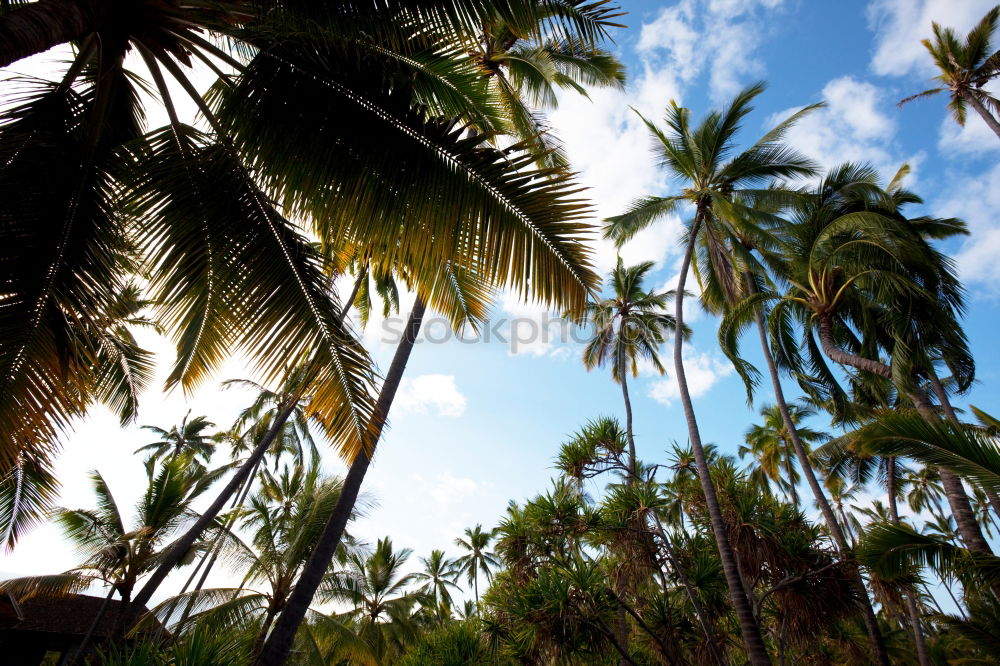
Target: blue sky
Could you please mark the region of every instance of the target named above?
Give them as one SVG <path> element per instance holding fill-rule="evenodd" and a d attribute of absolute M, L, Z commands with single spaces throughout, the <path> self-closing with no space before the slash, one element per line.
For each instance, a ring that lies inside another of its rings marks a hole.
<path fill-rule="evenodd" d="M 700 115 L 751 82 L 764 78 L 770 85 L 746 123 L 743 138 L 750 140 L 797 107 L 824 100 L 828 104 L 793 131 L 788 140 L 827 167 L 845 160 L 871 160 L 888 179 L 904 161 L 914 170 L 907 184 L 925 198 L 927 213 L 966 218 L 974 235 L 949 246 L 969 287 L 968 331 L 977 360 L 979 385 L 960 402 L 999 412 L 995 388 L 1000 362 L 992 347 L 1000 308 L 1000 225 L 992 217 L 1000 202 L 1000 141 L 973 115 L 963 131 L 946 116 L 943 97 L 896 108 L 898 99 L 928 87 L 934 72 L 918 41 L 929 33 L 932 19 L 965 30 L 992 5 L 991 0 L 850 0 L 838 3 L 803 0 L 688 0 L 679 3 L 625 2 L 627 30 L 617 31 L 615 47 L 629 71 L 626 91 L 595 90 L 589 100 L 571 93 L 560 96 L 560 108 L 548 116 L 602 216 L 616 214 L 635 196 L 670 193 L 672 185 L 655 168 L 646 131 L 629 106 L 656 120 L 671 97 Z M 547 487 L 559 443 L 587 420 L 602 414 L 622 415 L 621 392 L 605 371 L 586 372 L 580 361 L 581 344 L 552 341 L 522 345 L 517 354 L 500 341 L 463 344 L 453 340 L 444 344 L 421 343 L 414 351 L 401 392 L 365 487 L 375 505 L 353 531 L 372 541 L 383 534 L 425 556 L 435 546 L 457 555 L 451 542 L 467 525 L 495 525 L 509 499 L 522 500 Z M 715 345 L 717 322 L 693 306 L 687 311 L 695 334 L 685 358 L 703 438 L 734 454 L 758 406 L 771 398 L 762 388 L 753 412 L 746 403 L 742 385 Z M 60 463 L 66 506 L 88 506 L 87 471 L 100 469 L 123 504 L 132 504 L 142 486 L 143 470 L 131 452 L 151 439 L 136 426 L 121 430 L 110 415 L 98 411 L 74 429 Z M 647 462 L 662 462 L 672 441 L 685 442 L 686 430 L 671 378 L 644 372 L 632 385 L 638 452 Z M 167 426 L 179 422 L 189 407 L 227 425 L 247 397 L 206 388 L 191 398 L 149 392 L 139 422 Z M 679 220 L 673 218 L 644 233 L 621 251 L 626 262 L 655 261 L 650 287 L 669 287 L 677 278 Z M 4 573 L 50 573 L 76 563 L 52 526 L 36 529 L 0 565 Z M 500 294 L 495 316 L 521 318 L 522 331 L 545 316 L 541 308 Z M 384 368 L 393 347 L 384 341 L 383 322 L 375 318 L 363 334 Z M 595 260 L 604 272 L 615 262 L 615 249 L 597 242 Z M 242 364 L 234 359 L 219 375 L 219 380 L 244 375 Z M 170 346 L 162 340 L 146 338 L 162 354 L 164 373 L 170 359 Z M 331 451 L 326 458 L 331 472 L 344 470 Z M 754 360 L 752 341 L 746 340 L 747 355 Z"/>

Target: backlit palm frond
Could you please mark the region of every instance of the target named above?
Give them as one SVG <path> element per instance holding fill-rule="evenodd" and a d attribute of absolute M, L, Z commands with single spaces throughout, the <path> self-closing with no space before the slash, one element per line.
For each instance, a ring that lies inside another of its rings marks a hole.
<path fill-rule="evenodd" d="M 501 150 L 486 145 L 487 135 L 467 136 L 463 128 L 446 122 L 430 121 L 411 105 L 408 91 L 387 88 L 373 75 L 327 64 L 321 69 L 290 54 L 285 61 L 257 58 L 219 104 L 219 117 L 234 131 L 239 145 L 249 153 L 269 188 L 292 212 L 313 215 L 321 239 L 342 239 L 359 247 L 396 248 L 383 260 L 391 265 L 399 257 L 421 257 L 425 264 L 437 266 L 450 259 L 492 284 L 507 284 L 533 298 L 559 305 L 582 307 L 588 289 L 596 283 L 584 244 L 592 229 L 584 220 L 590 208 L 575 196 L 579 191 L 569 174 L 529 168 L 534 158 L 520 144 Z M 281 97 L 262 93 L 276 85 L 288 92 Z"/>
<path fill-rule="evenodd" d="M 310 359 L 313 376 L 312 410 L 322 421 L 328 433 L 345 452 L 356 451 L 365 438 L 372 408 L 372 372 L 367 355 L 340 322 L 338 306 L 329 297 L 319 257 L 300 232 L 277 211 L 232 150 L 187 126 L 173 125 L 148 136 L 149 150 L 136 154 L 138 178 L 130 192 L 131 205 L 148 220 L 141 241 L 155 271 L 154 288 L 159 294 L 164 322 L 178 340 L 178 359 L 168 381 L 192 389 L 232 351 L 238 349 L 249 355 L 267 382 L 281 376 L 289 362 Z"/>
<path fill-rule="evenodd" d="M 877 419 L 848 435 L 863 450 L 885 456 L 905 456 L 931 466 L 941 466 L 960 476 L 989 489 L 1000 491 L 1000 448 L 995 439 L 981 429 L 947 421 L 931 423 L 912 410 L 895 410 L 878 415 Z"/>
<path fill-rule="evenodd" d="M 118 227 L 112 199 L 114 185 L 103 168 L 109 158 L 87 138 L 90 107 L 87 97 L 49 82 L 27 82 L 0 116 L 0 247 L 0 362 L 0 471 L 12 469 L 23 446 L 38 453 L 51 449 L 55 437 L 91 401 L 99 351 L 93 344 L 107 325 L 103 319 L 118 284 L 124 240 Z"/>
<path fill-rule="evenodd" d="M 7 550 L 12 549 L 23 534 L 44 520 L 47 516 L 58 496 L 59 484 L 48 456 L 37 454 L 26 448 L 22 450 L 15 465 L 0 478 L 0 530 L 2 534 L 2 547 Z"/>

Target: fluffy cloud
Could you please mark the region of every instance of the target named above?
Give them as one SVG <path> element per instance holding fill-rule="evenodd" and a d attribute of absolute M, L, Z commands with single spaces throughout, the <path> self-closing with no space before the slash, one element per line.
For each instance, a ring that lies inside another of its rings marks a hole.
<path fill-rule="evenodd" d="M 767 22 L 762 18 L 763 10 L 774 10 L 782 0 L 710 0 L 706 1 L 685 0 L 673 6 L 662 9 L 655 20 L 642 26 L 638 50 L 652 60 L 666 63 L 682 83 L 691 80 L 708 70 L 710 96 L 715 103 L 722 102 L 739 90 L 749 77 L 760 77 L 764 71 L 763 61 L 754 56 L 754 51 L 766 34 Z"/>
<path fill-rule="evenodd" d="M 966 179 L 948 190 L 948 195 L 932 203 L 935 214 L 945 217 L 960 217 L 970 225 L 971 236 L 965 240 L 956 257 L 956 262 L 964 280 L 993 295 L 1000 295 L 1000 264 L 996 261 L 1000 253 L 1000 225 L 996 218 L 996 211 L 1000 206 L 1000 164 L 979 177 Z"/>
<path fill-rule="evenodd" d="M 684 360 L 685 374 L 689 391 L 693 399 L 706 394 L 720 379 L 733 373 L 733 369 L 730 363 L 720 355 L 706 352 L 698 352 L 688 345 Z M 680 396 L 672 363 L 664 363 L 667 371 L 666 378 L 655 382 L 651 385 L 648 393 L 649 397 L 665 405 L 670 405 Z"/>
<path fill-rule="evenodd" d="M 891 177 L 905 160 L 915 170 L 922 158 L 922 154 L 904 157 L 900 155 L 895 144 L 896 124 L 888 112 L 891 102 L 883 92 L 873 84 L 847 76 L 829 80 L 822 92 L 822 100 L 826 106 L 807 115 L 787 133 L 786 142 L 813 159 L 826 169 L 846 161 L 872 163 L 886 178 Z M 772 115 L 769 121 L 772 125 L 801 108 L 796 107 Z M 911 186 L 915 180 L 915 173 L 909 180 Z"/>
<path fill-rule="evenodd" d="M 967 31 L 995 4 L 995 0 L 898 0 L 874 0 L 869 4 L 867 12 L 870 26 L 875 33 L 875 47 L 871 63 L 872 70 L 877 74 L 899 76 L 910 74 L 928 75 L 933 73 L 934 66 L 920 41 L 931 35 L 931 23 L 936 22 L 963 32 Z"/>
<path fill-rule="evenodd" d="M 459 390 L 452 375 L 428 374 L 403 379 L 394 402 L 400 410 L 411 413 L 426 414 L 432 411 L 439 416 L 457 417 L 463 415 L 466 405 L 466 398 Z"/>

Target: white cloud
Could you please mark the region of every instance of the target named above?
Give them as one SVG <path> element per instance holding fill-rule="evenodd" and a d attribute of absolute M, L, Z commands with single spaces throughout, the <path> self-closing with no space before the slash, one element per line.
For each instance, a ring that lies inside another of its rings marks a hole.
<path fill-rule="evenodd" d="M 427 374 L 403 379 L 393 404 L 404 412 L 427 414 L 433 409 L 437 416 L 459 417 L 464 413 L 467 401 L 456 385 L 454 375 Z"/>
<path fill-rule="evenodd" d="M 847 161 L 856 162 L 871 162 L 885 178 L 890 178 L 904 162 L 908 162 L 913 170 L 908 182 L 911 187 L 915 183 L 917 167 L 923 158 L 923 153 L 907 156 L 900 155 L 895 140 L 897 125 L 888 112 L 891 103 L 880 89 L 871 83 L 846 76 L 830 80 L 823 88 L 822 99 L 827 105 L 805 116 L 786 134 L 786 142 L 827 169 Z M 796 107 L 773 114 L 768 122 L 771 126 L 802 107 Z"/>
<path fill-rule="evenodd" d="M 733 373 L 733 369 L 730 363 L 723 357 L 715 353 L 699 352 L 690 346 L 686 346 L 684 356 L 684 363 L 685 375 L 689 391 L 692 398 L 697 398 L 706 394 L 720 379 Z M 679 391 L 672 363 L 663 363 L 667 371 L 665 378 L 655 382 L 650 386 L 648 396 L 665 405 L 671 405 L 679 396 Z"/>
<path fill-rule="evenodd" d="M 971 234 L 963 243 L 955 258 L 963 280 L 975 284 L 981 289 L 993 295 L 1000 295 L 1000 265 L 996 258 L 1000 255 L 1000 223 L 995 214 L 1000 207 L 1000 164 L 977 178 L 967 178 L 954 187 L 947 189 L 948 195 L 933 203 L 934 214 L 944 217 L 960 217 L 969 224 Z"/>
<path fill-rule="evenodd" d="M 709 95 L 715 104 L 724 101 L 744 86 L 748 78 L 763 76 L 764 64 L 753 52 L 766 36 L 768 22 L 761 18 L 762 11 L 772 11 L 781 4 L 781 0 L 711 0 L 699 2 L 695 0 L 684 0 L 676 5 L 662 9 L 655 20 L 642 26 L 637 50 L 651 60 L 664 62 L 675 74 L 679 81 L 688 82 L 707 70 L 709 78 Z"/>
<path fill-rule="evenodd" d="M 871 63 L 872 70 L 877 74 L 899 76 L 909 74 L 932 75 L 935 67 L 920 41 L 931 36 L 931 22 L 937 22 L 965 34 L 994 4 L 995 0 L 873 0 L 867 10 L 869 25 L 875 33 L 875 47 Z"/>

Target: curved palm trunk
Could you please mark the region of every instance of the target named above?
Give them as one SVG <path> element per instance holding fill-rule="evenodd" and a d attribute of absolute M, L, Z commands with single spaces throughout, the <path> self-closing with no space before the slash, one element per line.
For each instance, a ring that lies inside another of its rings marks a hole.
<path fill-rule="evenodd" d="M 1000 136 L 1000 123 L 984 106 L 974 95 L 964 91 L 961 96 L 980 116 L 999 138 Z"/>
<path fill-rule="evenodd" d="M 960 479 L 951 472 L 943 468 L 939 468 L 939 473 L 962 540 L 967 548 L 975 552 L 992 555 L 992 550 L 984 537 L 972 510 L 970 502 Z M 824 352 L 834 362 L 883 377 L 892 380 L 891 368 L 879 361 L 864 358 L 840 349 L 834 340 L 831 314 L 819 315 L 819 339 Z M 907 393 L 917 410 L 926 421 L 933 423 L 940 419 L 924 394 L 918 389 Z"/>
<path fill-rule="evenodd" d="M 699 204 L 681 265 L 675 300 L 675 331 L 673 357 L 676 380 L 701 485 L 734 610 L 736 614 L 750 663 L 754 666 L 770 666 L 771 661 L 764 645 L 759 626 L 743 584 L 734 553 L 728 538 L 716 492 L 711 477 L 690 395 L 687 384 L 682 354 L 683 350 L 683 303 L 686 280 L 699 230 L 705 214 L 703 205 Z"/>
<path fill-rule="evenodd" d="M 631 483 L 635 481 L 637 470 L 637 463 L 633 432 L 633 419 L 632 408 L 627 383 L 627 369 L 622 375 L 621 384 L 626 416 L 626 436 L 628 445 L 629 459 L 629 473 L 628 482 Z"/>
<path fill-rule="evenodd" d="M 19 8 L 0 18 L 0 67 L 4 67 L 23 58 L 43 52 L 55 46 L 77 40 L 89 33 L 98 30 L 108 19 L 116 3 L 105 0 L 41 0 Z"/>
<path fill-rule="evenodd" d="M 409 317 L 403 338 L 397 348 L 376 403 L 371 431 L 371 453 L 360 451 L 352 463 L 346 477 L 337 503 L 318 542 L 289 597 L 285 609 L 278 618 L 274 628 L 255 662 L 259 666 L 278 666 L 284 663 L 291 649 L 295 634 L 332 560 L 354 507 L 363 481 L 395 395 L 400 383 L 409 357 L 419 332 L 425 308 L 424 301 L 418 296 Z"/>
<path fill-rule="evenodd" d="M 947 418 L 952 422 L 956 424 L 961 424 L 951 404 L 947 393 L 933 369 L 931 369 L 929 374 L 932 387 Z M 983 487 L 983 489 L 995 514 L 1000 518 L 1000 498 L 995 491 L 989 488 Z"/>
<path fill-rule="evenodd" d="M 841 558 L 850 563 L 853 559 L 850 547 L 843 530 L 817 477 L 796 426 L 790 414 L 781 383 L 778 369 L 770 348 L 767 332 L 759 308 L 755 308 L 755 321 L 777 404 L 800 466 L 832 536 L 838 548 Z M 880 666 L 889 666 L 890 662 L 883 637 L 869 596 L 857 567 L 852 565 L 852 585 L 859 596 L 864 622 L 875 659 Z M 750 293 L 754 291 L 753 281 L 747 276 L 747 282 Z"/>

